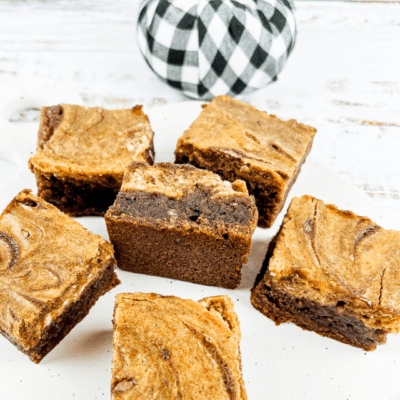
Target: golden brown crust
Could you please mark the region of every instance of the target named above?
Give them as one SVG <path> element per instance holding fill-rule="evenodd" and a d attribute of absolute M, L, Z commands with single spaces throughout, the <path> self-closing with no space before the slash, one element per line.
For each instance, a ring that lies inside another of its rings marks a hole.
<path fill-rule="evenodd" d="M 335 206 L 326 204 L 310 196 L 304 196 L 300 198 L 294 198 L 286 215 L 264 278 L 265 282 L 269 281 L 289 294 L 298 298 L 303 297 L 327 306 L 336 306 L 338 301 L 342 302 L 345 310 L 352 315 L 361 315 L 364 324 L 371 329 L 382 329 L 386 332 L 397 333 L 400 327 L 400 232 L 383 229 L 367 218 L 358 216 L 351 212 L 338 210 Z"/>
<path fill-rule="evenodd" d="M 131 109 L 109 110 L 100 107 L 86 108 L 81 106 L 64 104 L 56 107 L 43 107 L 41 115 L 41 123 L 38 136 L 38 148 L 36 154 L 29 160 L 30 169 L 37 174 L 41 173 L 52 174 L 59 178 L 66 177 L 83 178 L 87 180 L 96 179 L 100 176 L 109 175 L 122 179 L 124 169 L 129 162 L 134 161 L 152 162 L 153 144 L 153 133 L 147 115 L 143 113 L 140 105 Z M 50 127 L 51 121 L 55 121 Z"/>
<path fill-rule="evenodd" d="M 113 247 L 99 236 L 91 233 L 74 220 L 40 198 L 31 194 L 29 190 L 24 190 L 17 195 L 0 216 L 0 328 L 26 351 L 35 347 L 46 328 L 74 302 L 78 300 L 82 292 L 96 281 L 110 265 L 115 263 Z"/>
<path fill-rule="evenodd" d="M 233 304 L 228 296 L 209 297 L 197 302 L 190 300 L 183 300 L 174 296 L 166 297 L 155 294 L 134 293 L 117 295 L 114 316 L 114 332 L 113 377 L 111 385 L 113 400 L 151 399 L 155 398 L 172 399 L 193 399 L 197 398 L 215 400 L 248 400 L 241 372 L 239 344 L 241 336 L 239 322 L 233 308 Z"/>

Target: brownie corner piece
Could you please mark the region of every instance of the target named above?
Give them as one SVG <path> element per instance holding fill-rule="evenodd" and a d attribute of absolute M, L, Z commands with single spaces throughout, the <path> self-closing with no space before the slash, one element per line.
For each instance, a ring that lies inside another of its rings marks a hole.
<path fill-rule="evenodd" d="M 383 229 L 365 217 L 361 217 L 349 211 L 343 211 L 332 205 L 328 205 L 310 196 L 303 196 L 292 201 L 279 232 L 271 242 L 262 270 L 253 287 L 251 299 L 253 306 L 276 323 L 292 322 L 302 328 L 353 346 L 369 351 L 386 342 L 387 334 L 400 331 L 400 302 L 398 294 L 400 283 L 400 232 Z"/>
<path fill-rule="evenodd" d="M 177 163 L 189 163 L 198 167 L 207 169 L 218 174 L 224 179 L 231 181 L 238 179 L 245 181 L 250 194 L 254 195 L 259 213 L 258 226 L 266 228 L 270 228 L 284 205 L 286 198 L 300 171 L 301 166 L 304 162 L 311 148 L 316 129 L 293 120 L 285 121 L 281 120 L 274 115 L 270 115 L 238 100 L 234 100 L 227 96 L 218 96 L 209 103 L 202 111 L 199 116 L 179 140 L 175 153 Z"/>
<path fill-rule="evenodd" d="M 55 106 L 42 108 L 38 136 L 37 152 L 29 161 L 29 166 L 36 178 L 39 196 L 57 207 L 64 212 L 72 216 L 95 215 L 102 216 L 113 202 L 121 185 L 125 166 L 132 161 L 154 162 L 153 133 L 147 115 L 143 113 L 141 105 L 131 109 L 109 110 L 100 107 L 86 108 L 81 106 L 64 104 Z"/>
<path fill-rule="evenodd" d="M 225 399 L 248 400 L 242 374 L 240 347 L 241 334 L 239 321 L 234 309 L 232 300 L 227 296 L 216 296 L 197 301 L 170 296 L 163 296 L 152 293 L 124 293 L 116 296 L 114 315 L 111 400 L 126 400 L 136 398 L 153 398 L 155 393 L 161 393 L 163 399 Z"/>
<path fill-rule="evenodd" d="M 42 199 L 31 194 L 29 190 L 24 190 L 17 195 L 0 216 L 0 333 L 35 363 L 39 363 L 88 313 L 98 298 L 116 286 L 119 281 L 114 271 L 116 264 L 112 245 L 84 228 L 78 223 Z"/>
<path fill-rule="evenodd" d="M 114 204 L 105 215 L 110 240 L 115 248 L 118 265 L 121 269 L 133 272 L 182 280 L 200 284 L 231 288 L 237 287 L 241 280 L 241 269 L 251 248 L 251 238 L 257 224 L 257 211 L 253 197 L 249 196 L 244 182 L 238 181 L 231 183 L 223 180 L 216 174 L 187 165 L 179 165 L 162 163 L 151 166 L 143 163 L 132 163 L 126 171 L 121 189 Z"/>

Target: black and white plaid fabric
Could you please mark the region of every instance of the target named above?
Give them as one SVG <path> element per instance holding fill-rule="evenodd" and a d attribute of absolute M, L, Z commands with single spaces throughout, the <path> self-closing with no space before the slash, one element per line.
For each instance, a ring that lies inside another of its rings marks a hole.
<path fill-rule="evenodd" d="M 296 25 L 293 11 L 294 6 L 291 0 L 143 0 L 138 19 L 138 45 L 144 57 L 151 68 L 159 77 L 173 87 L 181 90 L 189 96 L 201 99 L 209 99 L 222 94 L 227 94 L 233 97 L 250 93 L 266 85 L 277 78 L 294 46 L 296 38 Z"/>

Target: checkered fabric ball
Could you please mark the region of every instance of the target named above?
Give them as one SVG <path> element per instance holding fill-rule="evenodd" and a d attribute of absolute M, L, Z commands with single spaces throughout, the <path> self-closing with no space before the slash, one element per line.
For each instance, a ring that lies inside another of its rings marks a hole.
<path fill-rule="evenodd" d="M 181 90 L 189 96 L 200 99 L 208 99 L 225 94 L 232 96 L 249 94 L 275 80 L 283 68 L 294 46 L 296 37 L 296 25 L 293 12 L 294 6 L 291 0 L 143 0 L 138 19 L 138 45 L 149 66 L 160 78 L 171 86 Z"/>

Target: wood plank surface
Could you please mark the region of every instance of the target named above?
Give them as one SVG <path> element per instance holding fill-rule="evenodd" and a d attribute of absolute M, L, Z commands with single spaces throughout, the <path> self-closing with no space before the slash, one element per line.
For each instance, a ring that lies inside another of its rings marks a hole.
<path fill-rule="evenodd" d="M 387 217 L 386 226 L 400 230 L 400 50 L 400 3 L 317 2 L 297 1 L 298 42 L 289 62 L 277 82 L 244 99 L 257 107 L 286 119 L 293 118 L 316 127 L 318 132 L 312 154 L 376 200 Z M 136 19 L 140 1 L 136 0 L 76 0 L 18 1 L 2 0 L 0 4 L 0 81 L 18 77 L 38 76 L 61 80 L 69 84 L 81 93 L 88 105 L 98 105 L 110 108 L 129 107 L 140 102 L 147 108 L 188 99 L 160 82 L 143 61 L 136 44 L 135 33 Z"/>

